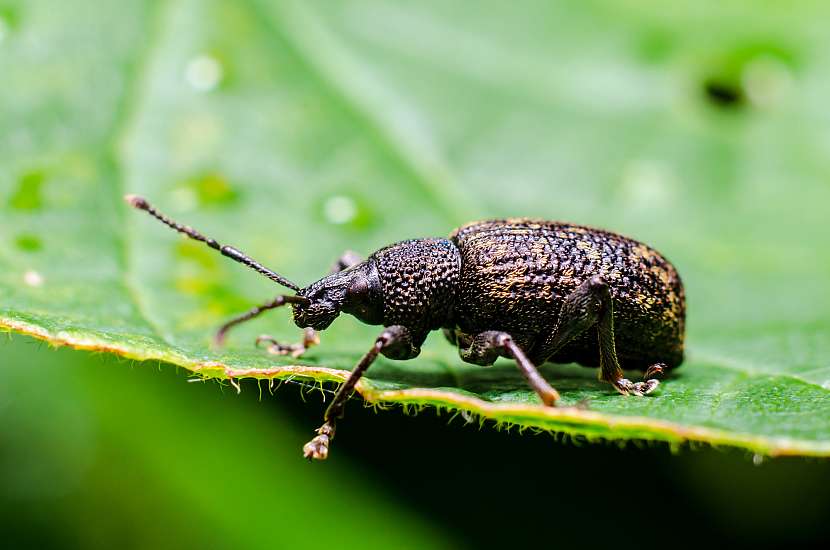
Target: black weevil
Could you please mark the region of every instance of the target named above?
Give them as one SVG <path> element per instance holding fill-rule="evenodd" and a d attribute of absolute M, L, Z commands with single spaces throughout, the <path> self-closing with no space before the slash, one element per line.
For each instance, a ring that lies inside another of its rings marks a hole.
<path fill-rule="evenodd" d="M 228 329 L 272 309 L 291 303 L 295 324 L 306 332 L 301 344 L 284 345 L 264 336 L 272 353 L 298 356 L 317 340 L 315 332 L 326 329 L 342 311 L 365 323 L 385 327 L 368 352 L 360 360 L 327 409 L 317 435 L 303 447 L 306 458 L 325 459 L 344 406 L 359 379 L 379 355 L 400 360 L 415 358 L 429 332 L 441 328 L 449 341 L 458 347 L 461 360 L 478 365 L 490 365 L 500 356 L 512 358 L 545 405 L 554 406 L 559 396 L 534 367 L 547 361 L 600 367 L 599 377 L 621 393 L 642 396 L 653 391 L 659 382 L 651 377 L 682 364 L 684 349 L 685 302 L 683 285 L 675 268 L 651 247 L 614 233 L 572 224 L 525 219 L 473 222 L 454 231 L 449 239 L 433 238 L 408 240 L 380 249 L 363 262 L 353 254 L 343 255 L 329 275 L 303 289 L 234 248 L 226 246 L 162 215 L 140 196 L 126 196 L 129 205 L 145 211 L 173 229 L 211 247 L 297 293 L 277 297 L 225 323 L 215 335 L 220 344 Z M 635 383 L 625 378 L 619 361 L 629 368 L 645 370 L 644 381 Z"/>

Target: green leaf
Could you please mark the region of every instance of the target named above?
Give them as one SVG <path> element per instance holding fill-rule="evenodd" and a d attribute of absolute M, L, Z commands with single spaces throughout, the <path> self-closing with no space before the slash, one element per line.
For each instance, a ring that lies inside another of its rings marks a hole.
<path fill-rule="evenodd" d="M 594 371 L 575 366 L 544 366 L 543 372 L 563 394 L 564 405 L 587 403 L 587 408 L 542 408 L 509 361 L 486 369 L 463 364 L 441 337 L 432 337 L 420 358 L 407 362 L 380 361 L 357 388 L 368 403 L 435 406 L 504 422 L 582 437 L 729 444 L 768 454 L 830 455 L 830 263 L 828 215 L 830 150 L 825 107 L 830 65 L 826 7 L 811 2 L 761 9 L 754 5 L 713 7 L 703 15 L 691 1 L 662 13 L 659 3 L 586 2 L 575 5 L 481 3 L 476 10 L 437 2 L 403 7 L 380 2 L 328 3 L 246 1 L 104 2 L 74 0 L 56 5 L 44 1 L 2 2 L 0 141 L 0 325 L 50 342 L 179 364 L 202 376 L 339 381 L 368 347 L 378 331 L 345 317 L 322 335 L 322 344 L 299 361 L 276 360 L 251 345 L 259 332 L 296 340 L 286 311 L 237 330 L 224 350 L 210 348 L 211 333 L 222 320 L 281 291 L 256 275 L 194 243 L 183 240 L 121 203 L 125 192 L 143 194 L 172 216 L 236 246 L 302 284 L 318 279 L 342 250 L 365 253 L 402 238 L 446 234 L 455 226 L 475 218 L 517 215 L 562 219 L 610 228 L 651 243 L 672 259 L 685 279 L 689 304 L 688 361 L 649 398 L 620 397 L 596 380 Z"/>

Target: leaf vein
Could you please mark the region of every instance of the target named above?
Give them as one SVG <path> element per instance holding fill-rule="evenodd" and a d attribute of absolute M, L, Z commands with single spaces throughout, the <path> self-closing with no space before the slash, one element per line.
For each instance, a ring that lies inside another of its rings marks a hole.
<path fill-rule="evenodd" d="M 338 42 L 331 32 L 306 7 L 304 3 L 282 2 L 272 5 L 280 11 L 279 16 L 283 24 L 276 23 L 268 10 L 257 0 L 248 0 L 249 4 L 269 31 L 284 38 L 292 48 L 297 58 L 321 85 L 364 125 L 391 157 L 409 172 L 411 177 L 402 180 L 419 184 L 419 191 L 426 194 L 452 224 L 463 223 L 473 218 L 477 209 L 470 207 L 471 198 L 463 194 L 446 164 L 429 143 L 431 136 L 414 136 L 411 129 L 402 129 L 384 119 L 379 113 L 390 110 L 405 118 L 403 103 L 347 53 L 347 48 Z"/>
<path fill-rule="evenodd" d="M 139 317 L 156 338 L 166 345 L 171 346 L 170 342 L 159 325 L 148 312 L 133 278 L 132 272 L 130 226 L 126 216 L 126 207 L 122 206 L 121 197 L 129 191 L 126 187 L 127 173 L 126 148 L 142 109 L 142 98 L 152 71 L 153 64 L 162 43 L 163 31 L 171 18 L 170 14 L 176 2 L 171 0 L 157 4 L 151 20 L 149 35 L 144 47 L 136 57 L 136 61 L 129 77 L 121 105 L 116 114 L 109 139 L 109 162 L 113 165 L 114 178 L 117 185 L 112 186 L 116 193 L 112 200 L 121 216 L 122 232 L 121 236 L 122 252 L 120 259 L 122 267 L 122 283 Z"/>

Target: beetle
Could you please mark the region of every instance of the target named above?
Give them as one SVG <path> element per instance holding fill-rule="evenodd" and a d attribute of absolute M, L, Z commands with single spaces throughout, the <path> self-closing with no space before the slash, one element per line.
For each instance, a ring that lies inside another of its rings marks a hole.
<path fill-rule="evenodd" d="M 189 238 L 195 239 L 296 293 L 281 295 L 228 321 L 215 334 L 220 344 L 230 328 L 278 307 L 291 305 L 294 323 L 305 332 L 300 344 L 284 345 L 269 337 L 260 337 L 256 343 L 267 342 L 271 353 L 298 356 L 317 341 L 316 331 L 326 330 L 341 312 L 351 314 L 363 323 L 385 327 L 367 352 L 359 361 L 326 409 L 323 424 L 302 450 L 307 459 L 326 459 L 338 420 L 343 417 L 345 403 L 364 373 L 380 354 L 400 361 L 417 357 L 428 333 L 441 328 L 464 362 L 485 366 L 493 364 L 498 357 L 512 358 L 544 405 L 555 406 L 560 395 L 540 374 L 535 366 L 545 362 L 574 363 L 599 368 L 599 377 L 622 394 L 640 396 L 653 392 L 659 383 L 655 377 L 683 362 L 685 327 L 685 296 L 682 282 L 674 266 L 650 246 L 618 234 L 581 225 L 522 218 L 474 222 L 458 228 L 447 238 L 427 238 L 407 240 L 384 247 L 362 260 L 351 252 L 338 259 L 330 274 L 303 288 L 264 266 L 232 246 L 225 245 L 167 217 L 139 196 L 127 195 L 127 202 Z M 620 361 L 628 368 L 646 371 L 642 382 L 625 379 Z"/>

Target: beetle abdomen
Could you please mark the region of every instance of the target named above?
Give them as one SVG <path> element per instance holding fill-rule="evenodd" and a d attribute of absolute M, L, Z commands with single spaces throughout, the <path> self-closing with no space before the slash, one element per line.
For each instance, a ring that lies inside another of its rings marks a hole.
<path fill-rule="evenodd" d="M 565 223 L 524 219 L 477 221 L 454 231 L 450 238 L 461 250 L 462 264 L 458 296 L 455 322 L 462 331 L 472 334 L 487 330 L 502 330 L 510 333 L 533 356 L 544 337 L 553 331 L 564 299 L 583 282 L 598 274 L 608 283 L 614 302 L 614 318 L 617 352 L 624 368 L 645 368 L 656 362 L 663 362 L 672 368 L 682 363 L 685 319 L 685 302 L 682 284 L 675 268 L 656 251 L 644 244 L 611 232 Z M 575 362 L 594 367 L 599 361 L 596 330 L 589 330 L 569 344 L 553 357 L 535 357 L 537 361 Z"/>

